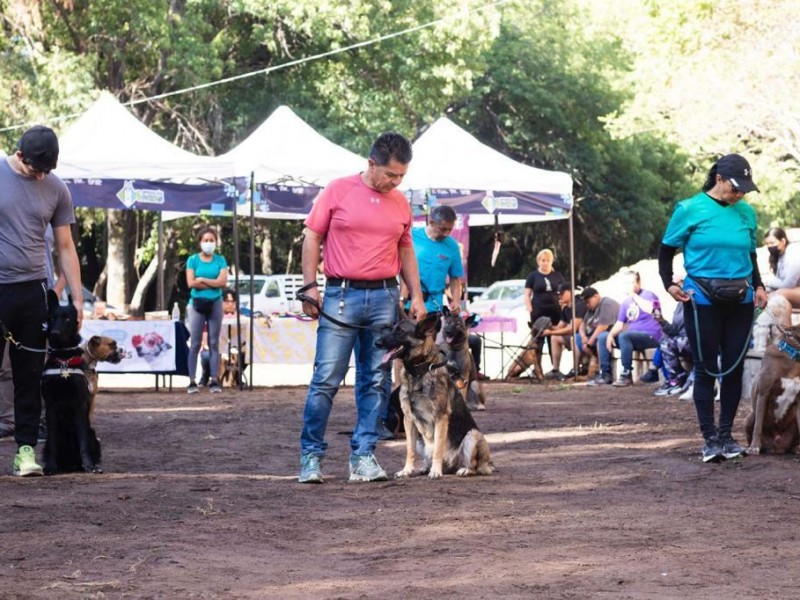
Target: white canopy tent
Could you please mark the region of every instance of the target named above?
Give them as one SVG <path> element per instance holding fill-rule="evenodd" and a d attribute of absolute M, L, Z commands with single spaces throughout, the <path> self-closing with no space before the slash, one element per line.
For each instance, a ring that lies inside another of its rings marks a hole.
<path fill-rule="evenodd" d="M 188 183 L 221 179 L 231 177 L 234 165 L 218 158 L 199 156 L 180 148 L 161 137 L 140 121 L 108 92 L 103 92 L 98 100 L 59 137 L 60 150 L 58 167 L 55 172 L 64 179 L 116 179 L 181 182 Z"/>
<path fill-rule="evenodd" d="M 358 172 L 364 168 L 365 159 L 325 138 L 299 117 L 288 106 L 280 106 L 250 135 L 230 151 L 220 156 L 219 160 L 234 164 L 236 177 L 249 177 L 254 172 L 256 183 L 284 183 L 292 185 L 305 185 L 323 187 L 333 179 Z"/>
<path fill-rule="evenodd" d="M 448 190 L 451 201 L 444 201 L 463 213 L 456 197 L 481 194 L 480 202 L 471 201 L 468 211 L 471 225 L 485 225 L 530 222 L 569 218 L 572 207 L 572 178 L 568 173 L 540 169 L 524 165 L 487 146 L 443 116 L 428 128 L 413 144 L 414 157 L 401 187 L 406 190 Z M 525 198 L 503 198 L 503 194 L 530 195 L 535 199 L 533 204 L 527 206 Z"/>

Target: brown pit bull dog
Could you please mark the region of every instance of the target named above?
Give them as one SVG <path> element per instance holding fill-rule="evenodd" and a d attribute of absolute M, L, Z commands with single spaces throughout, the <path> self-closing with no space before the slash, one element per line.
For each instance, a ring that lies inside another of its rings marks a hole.
<path fill-rule="evenodd" d="M 82 352 L 82 359 L 85 366 L 85 373 L 90 394 L 89 417 L 90 423 L 92 422 L 96 396 L 98 389 L 98 376 L 96 368 L 98 362 L 108 362 L 113 364 L 117 364 L 122 360 L 122 356 L 114 339 L 106 336 L 93 336 L 81 346 Z"/>
<path fill-rule="evenodd" d="M 781 454 L 797 451 L 800 440 L 800 413 L 797 406 L 800 389 L 800 326 L 786 328 L 778 327 L 783 335 L 783 339 L 767 347 L 761 363 L 761 367 L 752 389 L 752 413 L 748 416 L 745 425 L 750 454 L 768 453 Z"/>

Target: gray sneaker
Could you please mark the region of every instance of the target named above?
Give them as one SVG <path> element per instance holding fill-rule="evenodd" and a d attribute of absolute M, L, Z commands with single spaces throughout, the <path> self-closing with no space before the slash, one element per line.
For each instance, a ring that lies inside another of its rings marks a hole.
<path fill-rule="evenodd" d="M 732 459 L 746 456 L 746 450 L 731 437 L 724 437 L 720 439 L 723 456 L 727 459 Z"/>
<path fill-rule="evenodd" d="M 388 480 L 386 472 L 381 468 L 373 454 L 365 455 L 351 455 L 349 463 L 349 469 L 350 473 L 349 482 L 361 482 L 384 481 Z"/>
<path fill-rule="evenodd" d="M 715 436 L 707 439 L 702 449 L 702 459 L 704 463 L 711 462 L 720 462 L 725 460 L 724 450 L 723 446 Z"/>
<path fill-rule="evenodd" d="M 613 382 L 612 386 L 619 387 L 625 387 L 633 385 L 632 377 L 632 373 L 629 371 L 623 371 L 619 376 L 617 380 Z"/>
<path fill-rule="evenodd" d="M 608 385 L 612 384 L 612 378 L 610 374 L 606 374 L 598 373 L 592 380 L 587 383 L 587 385 L 592 386 L 597 386 Z"/>
<path fill-rule="evenodd" d="M 321 469 L 322 461 L 322 457 L 318 455 L 310 453 L 306 453 L 301 456 L 301 467 L 298 482 L 301 483 L 316 483 L 320 484 L 324 482 Z"/>

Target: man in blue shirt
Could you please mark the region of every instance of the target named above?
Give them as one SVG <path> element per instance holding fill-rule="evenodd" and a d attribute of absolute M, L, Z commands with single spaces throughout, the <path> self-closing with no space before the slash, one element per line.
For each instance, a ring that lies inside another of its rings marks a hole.
<path fill-rule="evenodd" d="M 460 311 L 462 288 L 463 269 L 459 245 L 450 235 L 456 223 L 457 215 L 452 207 L 439 205 L 433 208 L 430 213 L 428 223 L 425 227 L 415 227 L 412 231 L 412 240 L 419 268 L 423 297 L 426 308 L 429 312 L 441 311 L 445 301 L 444 294 L 449 281 L 450 310 Z M 407 301 L 404 287 L 402 288 L 400 302 L 405 306 Z"/>

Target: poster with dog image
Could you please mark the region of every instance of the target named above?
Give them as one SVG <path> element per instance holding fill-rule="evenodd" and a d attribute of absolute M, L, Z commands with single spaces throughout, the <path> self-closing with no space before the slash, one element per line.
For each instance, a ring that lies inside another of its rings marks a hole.
<path fill-rule="evenodd" d="M 114 339 L 123 358 L 120 364 L 100 363 L 96 369 L 100 372 L 125 372 L 129 373 L 140 372 L 170 372 L 176 369 L 176 353 L 175 324 L 171 321 L 112 321 L 88 320 L 83 323 L 81 334 L 86 340 L 93 335 L 107 336 Z"/>

